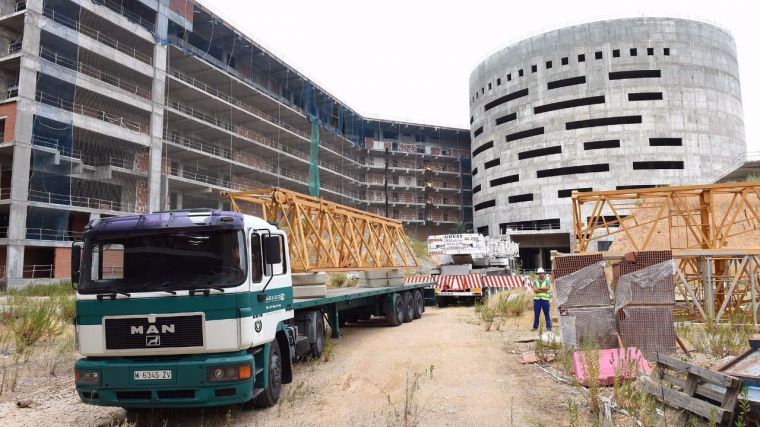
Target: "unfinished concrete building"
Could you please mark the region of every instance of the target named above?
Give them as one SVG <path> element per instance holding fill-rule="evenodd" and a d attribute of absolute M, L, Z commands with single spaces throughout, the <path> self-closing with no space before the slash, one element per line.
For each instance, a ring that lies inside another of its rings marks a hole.
<path fill-rule="evenodd" d="M 280 186 L 403 220 L 407 230 L 420 239 L 431 233 L 447 232 L 457 224 L 471 222 L 470 131 L 466 130 L 365 118 L 204 7 L 189 0 L 0 0 L 0 129 L 4 130 L 0 153 L 0 269 L 9 286 L 21 286 L 30 280 L 68 277 L 70 242 L 78 237 L 89 220 L 100 217 L 179 208 L 226 208 L 218 192 L 266 186 Z"/>
<path fill-rule="evenodd" d="M 473 71 L 470 78 L 470 99 L 473 158 L 474 225 L 479 232 L 490 235 L 510 229 L 513 240 L 519 242 L 523 267 L 549 266 L 549 249 L 570 250 L 573 219 L 570 199 L 573 191 L 583 192 L 704 183 L 743 156 L 746 150 L 736 48 L 732 36 L 725 30 L 697 21 L 667 18 L 631 18 L 590 23 L 551 31 L 519 42 L 492 54 Z M 598 241 L 593 250 L 607 250 L 611 241 Z M 594 214 L 584 211 L 583 220 Z"/>

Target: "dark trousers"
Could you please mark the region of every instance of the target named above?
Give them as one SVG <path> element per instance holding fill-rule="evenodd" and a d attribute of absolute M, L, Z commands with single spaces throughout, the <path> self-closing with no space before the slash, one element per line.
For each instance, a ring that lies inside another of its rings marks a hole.
<path fill-rule="evenodd" d="M 546 300 L 534 299 L 534 316 L 533 329 L 538 329 L 541 311 L 543 311 L 547 330 L 552 330 L 552 324 L 549 311 L 550 307 L 550 301 Z"/>

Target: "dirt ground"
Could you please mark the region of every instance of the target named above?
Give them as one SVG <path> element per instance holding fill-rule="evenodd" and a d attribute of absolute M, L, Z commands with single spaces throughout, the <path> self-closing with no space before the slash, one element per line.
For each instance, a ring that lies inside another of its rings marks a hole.
<path fill-rule="evenodd" d="M 533 335 L 530 331 L 531 312 L 518 319 L 508 319 L 499 331 L 486 331 L 473 307 L 451 307 L 446 309 L 428 308 L 422 319 L 396 327 L 387 327 L 381 321 L 343 328 L 343 337 L 328 344 L 326 360 L 296 365 L 294 383 L 284 386 L 279 405 L 266 410 L 247 410 L 237 406 L 203 410 L 184 409 L 142 413 L 125 420 L 125 411 L 118 408 L 101 408 L 81 403 L 75 394 L 70 367 L 59 370 L 58 377 L 26 378 L 19 381 L 17 392 L 0 395 L 0 424 L 4 426 L 75 425 L 84 426 L 132 424 L 139 425 L 281 425 L 285 426 L 382 425 L 464 425 L 568 425 L 567 399 L 582 404 L 584 397 L 579 389 L 558 382 L 537 366 L 519 364 L 520 353 L 534 349 L 533 343 L 514 343 L 515 339 Z M 29 398 L 34 402 L 30 408 L 16 408 L 15 401 Z"/>

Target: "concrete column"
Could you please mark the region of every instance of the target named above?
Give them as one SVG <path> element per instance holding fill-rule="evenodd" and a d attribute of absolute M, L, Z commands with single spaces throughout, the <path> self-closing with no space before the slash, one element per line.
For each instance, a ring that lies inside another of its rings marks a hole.
<path fill-rule="evenodd" d="M 27 209 L 29 190 L 29 181 L 32 153 L 32 134 L 36 104 L 35 100 L 36 88 L 36 80 L 35 59 L 38 55 L 40 46 L 40 38 L 39 17 L 42 13 L 43 0 L 27 0 L 27 12 L 25 16 L 19 76 L 19 84 L 14 139 L 11 192 L 11 202 L 9 216 L 8 239 L 6 262 L 7 286 L 11 288 L 23 286 L 24 246 L 25 248 Z"/>
<path fill-rule="evenodd" d="M 154 76 L 152 84 L 152 94 L 153 110 L 151 116 L 151 127 L 150 131 L 151 141 L 149 152 L 148 197 L 148 211 L 154 211 L 161 210 L 162 182 L 162 150 L 165 106 L 166 76 L 168 53 L 166 41 L 168 25 L 167 10 L 168 2 L 159 2 L 158 7 L 158 12 L 156 20 L 156 32 L 159 42 L 155 45 L 153 58 L 154 68 Z"/>
<path fill-rule="evenodd" d="M 175 193 L 175 209 L 179 209 L 178 210 L 183 208 L 183 194 L 181 193 Z"/>

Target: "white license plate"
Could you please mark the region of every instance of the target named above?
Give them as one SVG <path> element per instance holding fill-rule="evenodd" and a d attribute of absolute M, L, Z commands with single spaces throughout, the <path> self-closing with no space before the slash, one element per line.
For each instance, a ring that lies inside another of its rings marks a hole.
<path fill-rule="evenodd" d="M 133 371 L 133 378 L 136 380 L 172 380 L 172 370 L 142 370 L 140 371 Z"/>

